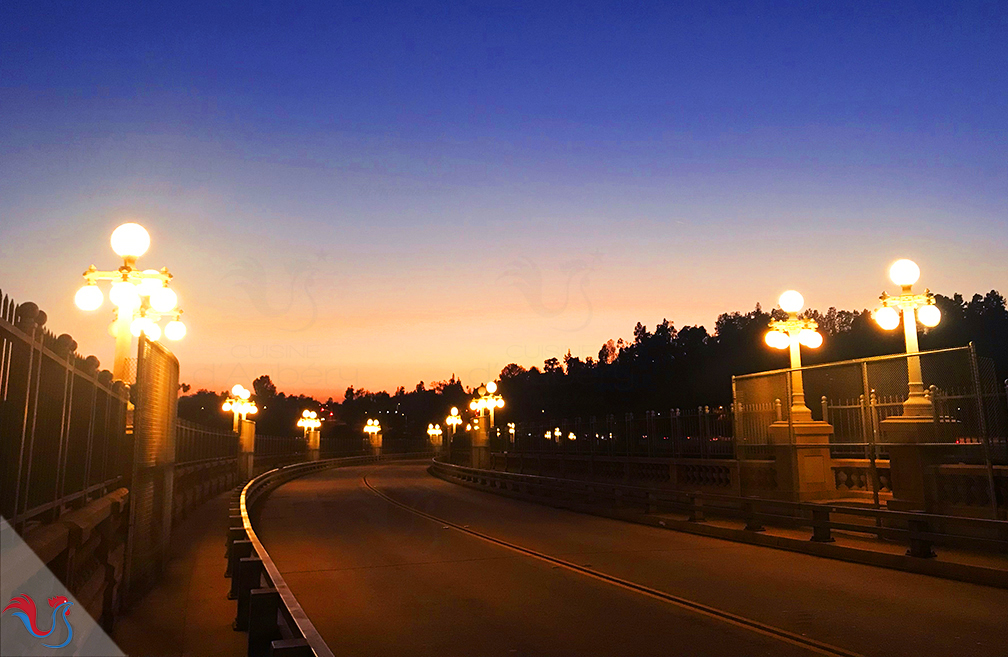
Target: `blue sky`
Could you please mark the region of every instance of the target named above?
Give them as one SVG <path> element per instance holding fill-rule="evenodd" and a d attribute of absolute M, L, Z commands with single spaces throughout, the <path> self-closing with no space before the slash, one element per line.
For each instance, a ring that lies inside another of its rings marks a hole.
<path fill-rule="evenodd" d="M 338 393 L 347 385 L 386 387 L 447 377 L 486 378 L 512 359 L 529 366 L 568 348 L 592 355 L 604 339 L 629 335 L 635 321 L 713 324 L 717 312 L 773 304 L 781 289 L 799 287 L 813 306 L 869 307 L 886 284 L 887 262 L 908 255 L 922 265 L 922 283 L 946 293 L 1008 288 L 1008 10 L 1003 3 L 608 3 L 274 3 L 235 8 L 193 2 L 156 5 L 38 2 L 0 8 L 0 253 L 0 286 L 47 309 L 55 327 L 76 336 L 83 351 L 112 358 L 103 320 L 77 312 L 69 302 L 86 265 L 112 266 L 106 236 L 123 220 L 138 220 L 152 231 L 151 257 L 173 269 L 191 335 L 176 347 L 186 377 L 220 389 L 231 378 L 289 366 L 288 386 Z M 319 364 L 336 374 L 320 383 L 303 372 Z"/>

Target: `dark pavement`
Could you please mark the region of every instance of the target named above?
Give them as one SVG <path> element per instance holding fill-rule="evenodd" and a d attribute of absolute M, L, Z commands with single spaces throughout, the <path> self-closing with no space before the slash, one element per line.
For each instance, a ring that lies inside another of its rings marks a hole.
<path fill-rule="evenodd" d="M 774 655 L 859 653 L 865 655 L 1008 655 L 1008 591 L 631 524 L 513 500 L 463 488 L 429 476 L 423 465 L 387 465 L 331 470 L 291 482 L 274 491 L 262 506 L 256 531 L 308 615 L 337 655 Z M 412 513 L 382 498 L 364 484 L 364 474 L 371 485 L 398 502 L 494 538 L 673 596 L 679 603 L 637 591 L 499 545 Z M 802 636 L 824 644 L 824 651 L 802 643 Z M 706 606 L 707 614 L 688 608 L 691 602 Z"/>

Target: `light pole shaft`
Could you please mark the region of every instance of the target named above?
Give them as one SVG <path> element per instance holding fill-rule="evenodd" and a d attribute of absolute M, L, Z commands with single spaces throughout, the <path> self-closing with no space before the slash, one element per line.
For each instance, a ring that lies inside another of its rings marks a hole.
<path fill-rule="evenodd" d="M 128 370 L 128 362 L 132 337 L 130 330 L 130 325 L 132 318 L 132 309 L 128 310 L 118 307 L 115 323 L 114 323 L 116 339 L 113 366 L 113 378 L 119 380 L 126 381 Z"/>
<path fill-rule="evenodd" d="M 904 415 L 917 415 L 926 416 L 931 414 L 930 403 L 925 397 L 922 376 L 922 371 L 919 350 L 915 308 L 911 305 L 902 308 L 905 341 L 906 345 L 909 395 L 907 400 L 904 404 Z"/>
<path fill-rule="evenodd" d="M 791 381 L 792 385 L 791 413 L 792 421 L 812 421 L 811 412 L 805 402 L 801 366 L 800 345 L 797 331 L 788 333 L 790 344 Z"/>

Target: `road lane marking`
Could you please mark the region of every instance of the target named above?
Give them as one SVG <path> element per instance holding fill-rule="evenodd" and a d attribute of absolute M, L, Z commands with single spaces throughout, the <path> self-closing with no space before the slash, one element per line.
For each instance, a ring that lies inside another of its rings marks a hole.
<path fill-rule="evenodd" d="M 548 563 L 615 586 L 724 622 L 825 655 L 837 657 L 863 657 L 858 653 L 825 643 L 700 603 L 610 575 L 497 538 L 433 515 L 399 501 L 371 485 L 366 474 L 361 479 L 369 490 L 389 503 L 429 520 L 496 545 Z"/>

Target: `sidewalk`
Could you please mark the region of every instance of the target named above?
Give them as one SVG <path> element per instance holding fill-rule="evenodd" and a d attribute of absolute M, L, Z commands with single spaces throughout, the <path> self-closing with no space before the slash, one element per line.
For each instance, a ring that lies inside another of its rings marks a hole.
<path fill-rule="evenodd" d="M 224 542 L 228 520 L 228 507 L 231 491 L 227 491 L 193 510 L 173 531 L 171 541 L 171 558 L 159 583 L 141 600 L 117 619 L 112 638 L 127 655 L 180 656 L 200 656 L 204 655 L 244 657 L 247 652 L 247 634 L 233 630 L 231 625 L 236 612 L 236 602 L 226 599 L 231 580 L 225 578 Z"/>

